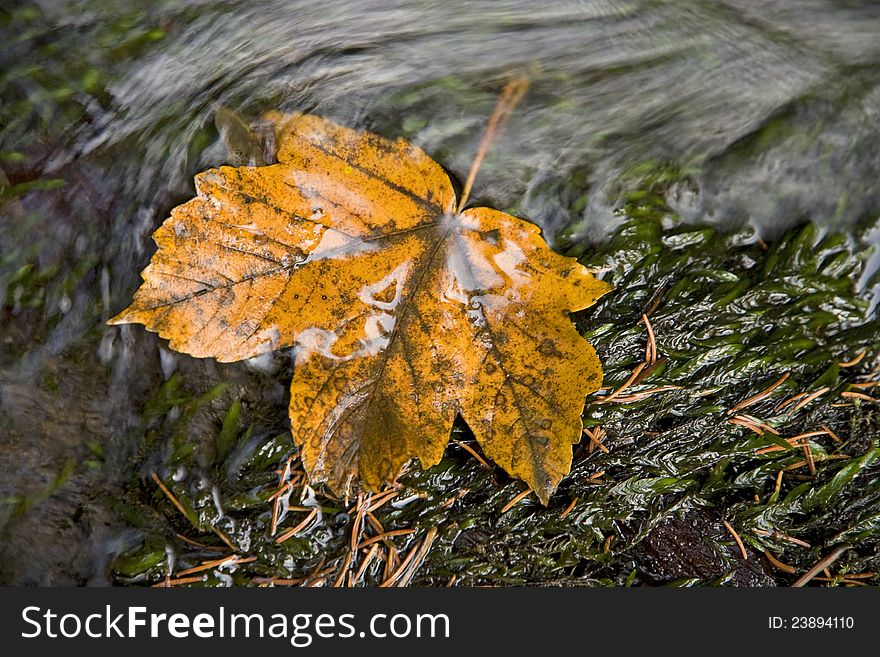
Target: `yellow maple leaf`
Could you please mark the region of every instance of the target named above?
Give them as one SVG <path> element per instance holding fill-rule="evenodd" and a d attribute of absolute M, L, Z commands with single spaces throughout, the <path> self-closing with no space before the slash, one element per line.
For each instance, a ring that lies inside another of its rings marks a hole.
<path fill-rule="evenodd" d="M 295 362 L 290 404 L 291 429 L 310 479 L 347 494 L 357 480 L 371 490 L 395 479 L 406 461 L 417 456 L 424 468 L 440 461 L 457 414 L 467 422 L 486 454 L 512 475 L 526 481 L 544 503 L 571 466 L 572 444 L 579 440 L 585 396 L 601 387 L 602 369 L 593 347 L 576 332 L 568 313 L 588 307 L 611 288 L 575 261 L 551 251 L 533 223 L 483 206 L 458 211 L 455 190 L 443 168 L 413 144 L 347 128 L 316 116 L 274 114 L 278 164 L 258 167 L 220 167 L 195 176 L 197 197 L 176 208 L 153 236 L 159 248 L 142 275 L 144 281 L 130 306 L 109 323 L 139 322 L 169 341 L 173 350 L 226 362 L 251 358 L 272 350 L 293 346 Z"/>

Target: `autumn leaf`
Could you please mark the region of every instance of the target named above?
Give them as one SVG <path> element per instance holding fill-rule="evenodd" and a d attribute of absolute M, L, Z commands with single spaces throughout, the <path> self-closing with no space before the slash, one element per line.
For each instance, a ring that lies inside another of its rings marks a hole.
<path fill-rule="evenodd" d="M 412 144 L 346 128 L 317 116 L 273 114 L 278 164 L 258 167 L 220 167 L 195 176 L 197 197 L 176 208 L 153 236 L 158 246 L 130 307 L 109 322 L 115 324 L 138 322 L 170 341 L 172 350 L 229 363 L 292 345 L 295 363 L 290 402 L 291 429 L 312 482 L 322 481 L 338 492 L 349 492 L 357 480 L 373 491 L 396 478 L 406 462 L 417 456 L 424 468 L 440 461 L 457 414 L 467 422 L 486 454 L 512 475 L 526 481 L 544 503 L 571 466 L 572 444 L 579 440 L 585 396 L 601 386 L 602 370 L 594 349 L 576 332 L 568 313 L 588 307 L 611 288 L 575 261 L 552 252 L 533 223 L 483 206 L 457 212 L 456 191 L 443 168 Z"/>

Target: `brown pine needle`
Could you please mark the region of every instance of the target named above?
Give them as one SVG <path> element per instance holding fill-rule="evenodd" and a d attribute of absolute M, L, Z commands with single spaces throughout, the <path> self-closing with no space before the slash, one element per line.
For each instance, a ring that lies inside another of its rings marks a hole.
<path fill-rule="evenodd" d="M 766 448 L 757 449 L 755 452 L 756 455 L 762 455 L 779 451 L 783 451 L 785 448 L 781 447 L 783 446 L 776 445 L 765 447 Z M 792 449 L 796 448 L 799 445 L 792 445 L 791 448 Z"/>
<path fill-rule="evenodd" d="M 638 385 L 647 378 L 658 368 L 662 366 L 667 359 L 658 357 L 653 364 L 644 363 L 646 366 L 641 371 L 631 385 Z M 681 386 L 674 386 L 678 390 Z"/>
<path fill-rule="evenodd" d="M 740 402 L 730 409 L 728 413 L 732 414 L 742 409 L 755 404 L 769 397 L 773 391 L 789 378 L 790 373 L 786 372 L 782 377 L 770 386 L 762 391 Z"/>
<path fill-rule="evenodd" d="M 370 505 L 368 511 L 372 513 L 383 506 L 386 503 L 397 495 L 399 491 L 396 489 L 392 489 L 380 494 L 377 497 Z"/>
<path fill-rule="evenodd" d="M 830 390 L 830 387 L 823 387 L 803 399 L 795 405 L 791 412 L 794 413 L 796 412 L 817 398 Z"/>
<path fill-rule="evenodd" d="M 789 398 L 778 404 L 775 410 L 778 413 L 788 406 L 807 396 L 810 393 L 805 392 L 794 395 Z"/>
<path fill-rule="evenodd" d="M 326 575 L 330 573 L 333 569 L 332 565 L 327 568 L 323 568 L 326 562 L 326 557 L 322 557 L 320 561 L 302 581 L 302 586 L 307 587 L 316 587 L 323 586 L 326 581 Z"/>
<path fill-rule="evenodd" d="M 765 431 L 761 427 L 753 422 L 747 418 L 742 416 L 736 416 L 728 421 L 732 424 L 745 427 L 758 435 L 763 435 Z"/>
<path fill-rule="evenodd" d="M 352 559 L 352 553 L 348 552 L 346 555 L 337 577 L 332 586 L 334 588 L 338 588 L 342 587 L 346 580 L 346 576 L 349 575 L 349 569 Z"/>
<path fill-rule="evenodd" d="M 378 552 L 380 548 L 379 544 L 374 544 L 367 553 L 352 580 L 352 584 L 356 584 L 357 582 L 361 581 L 366 571 Z"/>
<path fill-rule="evenodd" d="M 256 557 L 243 558 L 238 555 L 232 555 L 225 558 L 209 561 L 197 566 L 186 569 L 177 573 L 177 577 L 180 577 L 226 565 L 234 565 L 256 561 Z"/>
<path fill-rule="evenodd" d="M 870 579 L 876 576 L 878 574 L 875 572 L 865 572 L 861 573 L 849 573 L 844 576 L 848 579 Z"/>
<path fill-rule="evenodd" d="M 857 383 L 850 383 L 849 386 L 853 388 L 860 389 L 867 389 L 880 386 L 880 380 L 873 380 Z"/>
<path fill-rule="evenodd" d="M 631 393 L 632 394 L 617 397 L 616 402 L 619 403 L 628 403 L 642 400 L 660 392 L 664 392 L 674 390 L 681 390 L 682 386 L 670 385 L 666 385 L 650 389 Z"/>
<path fill-rule="evenodd" d="M 605 453 L 609 453 L 609 449 L 602 444 L 601 440 L 605 435 L 600 426 L 595 433 L 586 428 L 583 429 L 583 433 L 590 439 L 590 444 L 588 452 L 591 453 L 595 447 Z M 603 433 L 599 434 L 600 430 Z"/>
<path fill-rule="evenodd" d="M 391 575 L 398 565 L 399 561 L 397 550 L 388 544 L 386 544 L 387 550 L 387 557 L 384 557 L 385 561 L 385 566 L 383 575 L 384 579 L 383 581 L 389 579 Z"/>
<path fill-rule="evenodd" d="M 276 501 L 299 483 L 299 478 L 297 478 L 287 482 L 281 485 L 266 501 Z M 293 510 L 294 506 L 289 508 Z"/>
<path fill-rule="evenodd" d="M 176 533 L 176 535 L 179 539 L 188 544 L 204 549 L 212 549 L 212 547 L 200 542 L 190 538 L 180 533 Z"/>
<path fill-rule="evenodd" d="M 754 533 L 760 536 L 772 536 L 775 538 L 789 542 L 802 547 L 808 548 L 812 547 L 809 543 L 786 534 L 778 530 L 769 531 L 759 530 L 754 530 Z"/>
<path fill-rule="evenodd" d="M 260 578 L 254 578 L 252 581 L 263 587 L 272 586 L 298 586 L 304 582 L 304 578 L 297 578 L 293 579 L 287 578 L 262 577 Z"/>
<path fill-rule="evenodd" d="M 737 424 L 753 431 L 760 436 L 764 434 L 765 431 L 771 433 L 775 436 L 779 436 L 779 432 L 764 421 L 750 415 L 734 415 L 732 419 L 728 420 L 731 424 Z"/>
<path fill-rule="evenodd" d="M 840 454 L 829 454 L 831 455 L 826 455 L 817 461 L 814 456 L 813 463 L 815 469 L 815 462 L 831 460 L 845 459 L 849 459 L 850 455 Z M 809 461 L 805 459 L 796 462 L 783 468 L 784 471 L 790 471 L 798 469 L 805 466 L 809 466 Z"/>
<path fill-rule="evenodd" d="M 761 455 L 778 451 L 782 451 L 784 448 L 778 445 L 773 445 L 768 447 L 763 448 L 755 450 L 755 454 Z M 794 446 L 791 447 L 794 448 Z"/>
<path fill-rule="evenodd" d="M 291 482 L 287 481 L 290 475 L 291 458 L 288 458 L 284 469 L 279 478 L 279 482 L 276 491 L 270 499 L 273 500 L 273 507 L 270 531 L 270 536 L 274 536 L 277 530 L 277 524 L 280 511 L 280 505 L 281 497 L 291 486 Z"/>
<path fill-rule="evenodd" d="M 774 435 L 779 436 L 780 432 L 762 420 L 759 419 L 752 416 L 744 415 L 738 415 L 734 417 L 737 417 L 747 419 L 757 427 L 766 432 L 768 432 Z"/>
<path fill-rule="evenodd" d="M 645 363 L 652 364 L 657 360 L 657 351 L 655 335 L 652 325 L 646 314 L 642 314 L 642 322 L 645 324 L 648 335 L 645 352 Z"/>
<path fill-rule="evenodd" d="M 164 484 L 160 479 L 155 472 L 151 472 L 151 477 L 166 496 L 187 520 L 191 522 L 191 521 L 186 511 L 180 502 L 168 488 Z"/>
<path fill-rule="evenodd" d="M 281 534 L 276 540 L 276 544 L 280 544 L 287 540 L 299 532 L 306 528 L 317 515 L 318 513 L 318 508 L 316 507 L 297 525 Z"/>
<path fill-rule="evenodd" d="M 224 532 L 215 526 L 212 526 L 211 529 L 233 552 L 238 549 L 233 545 L 231 541 Z"/>
<path fill-rule="evenodd" d="M 427 548 L 432 543 L 437 532 L 437 528 L 433 527 L 429 531 L 421 545 L 416 544 L 400 564 L 378 587 L 385 588 L 395 585 L 400 578 L 404 575 L 411 563 L 416 562 L 412 574 L 419 565 L 427 552 Z M 421 555 L 419 559 L 416 559 L 417 555 Z"/>
<path fill-rule="evenodd" d="M 856 586 L 868 586 L 868 584 L 851 578 L 847 576 L 839 575 L 835 577 L 829 576 L 817 576 L 813 578 L 814 581 L 839 584 L 843 584 L 849 587 Z"/>
<path fill-rule="evenodd" d="M 204 550 L 217 551 L 226 551 L 229 547 L 211 546 L 203 543 L 190 538 L 180 533 L 176 533 L 177 538 L 186 543 L 194 546 Z"/>
<path fill-rule="evenodd" d="M 825 430 L 816 430 L 808 432 L 802 433 L 787 439 L 787 441 L 795 441 L 803 439 L 808 438 L 819 436 L 828 434 Z"/>
<path fill-rule="evenodd" d="M 451 441 L 466 451 L 478 461 L 485 469 L 490 470 L 492 469 L 491 465 L 482 457 L 471 447 L 466 443 L 462 441 L 455 440 Z"/>
<path fill-rule="evenodd" d="M 731 524 L 727 520 L 722 519 L 722 523 L 731 535 L 735 541 L 738 546 L 744 560 L 748 560 L 748 554 L 742 540 Z"/>
<path fill-rule="evenodd" d="M 780 492 L 783 478 L 784 470 L 780 469 L 777 474 L 774 490 L 774 494 L 778 500 Z"/>
<path fill-rule="evenodd" d="M 815 463 L 810 446 L 809 441 L 805 441 L 803 444 L 803 448 L 806 458 L 806 463 L 811 476 L 814 477 L 816 476 L 816 470 Z"/>
<path fill-rule="evenodd" d="M 842 544 L 834 549 L 830 554 L 825 557 L 816 564 L 792 585 L 792 587 L 803 587 L 819 574 L 822 570 L 828 567 L 853 546 L 849 544 Z"/>
<path fill-rule="evenodd" d="M 600 397 L 594 400 L 594 404 L 603 404 L 611 402 L 630 386 L 642 370 L 648 364 L 643 362 L 636 366 L 627 380 L 617 389 L 609 395 L 604 397 Z"/>
<path fill-rule="evenodd" d="M 774 530 L 773 535 L 781 540 L 785 540 L 799 546 L 807 548 L 813 547 L 807 542 L 797 538 L 784 533 L 778 530 Z"/>
<path fill-rule="evenodd" d="M 790 449 L 794 449 L 798 447 L 802 447 L 801 441 L 805 441 L 812 437 L 824 435 L 828 433 L 823 430 L 818 430 L 800 434 L 789 438 L 784 438 L 785 441 L 791 446 Z M 756 450 L 755 454 L 765 454 L 786 449 L 780 445 L 774 445 Z"/>
<path fill-rule="evenodd" d="M 363 518 L 366 511 L 364 507 L 365 501 L 369 502 L 371 498 L 365 498 L 364 493 L 358 493 L 357 502 L 355 506 L 355 515 L 352 523 L 350 541 L 350 551 L 355 552 L 360 541 L 360 536 L 363 530 Z"/>
<path fill-rule="evenodd" d="M 396 587 L 404 587 L 408 585 L 423 562 L 438 532 L 438 527 L 432 527 L 427 533 L 420 547 L 416 556 L 406 571 L 397 583 Z"/>
<path fill-rule="evenodd" d="M 368 511 L 365 515 L 368 522 L 373 528 L 376 532 L 380 534 L 385 533 L 385 530 L 383 526 L 373 513 Z"/>
<path fill-rule="evenodd" d="M 866 350 L 862 349 L 852 360 L 847 361 L 838 363 L 838 367 L 843 368 L 853 367 L 861 362 L 864 358 L 866 354 Z"/>
<path fill-rule="evenodd" d="M 559 517 L 561 519 L 566 517 L 572 511 L 579 500 L 579 497 L 574 497 L 566 508 L 561 513 Z"/>
<path fill-rule="evenodd" d="M 822 428 L 826 433 L 831 439 L 838 443 L 841 444 L 844 442 L 837 436 L 837 434 L 833 431 L 826 425 L 822 425 Z"/>
<path fill-rule="evenodd" d="M 186 577 L 178 579 L 167 579 L 160 583 L 153 585 L 152 588 L 162 588 L 183 585 L 205 581 L 204 576 L 194 576 L 192 577 Z"/>
<path fill-rule="evenodd" d="M 795 568 L 777 559 L 772 553 L 765 549 L 764 554 L 768 561 L 777 569 L 790 574 L 794 574 L 797 570 Z"/>
<path fill-rule="evenodd" d="M 361 549 L 382 541 L 385 541 L 392 537 L 408 535 L 416 532 L 416 529 L 398 529 L 388 531 L 369 538 L 358 544 L 357 548 Z"/>
<path fill-rule="evenodd" d="M 524 95 L 529 85 L 528 81 L 522 77 L 508 83 L 502 91 L 495 108 L 490 118 L 465 182 L 461 198 L 455 212 L 460 213 L 464 208 L 467 202 L 478 171 L 494 137 L 504 126 L 508 117 Z"/>
<path fill-rule="evenodd" d="M 849 391 L 841 392 L 841 396 L 851 398 L 858 399 L 874 403 L 880 403 L 880 399 L 875 398 L 863 393 L 853 392 Z"/>
<path fill-rule="evenodd" d="M 504 514 L 512 508 L 519 502 L 527 496 L 532 492 L 529 488 L 516 496 L 510 501 L 501 509 L 500 514 Z"/>

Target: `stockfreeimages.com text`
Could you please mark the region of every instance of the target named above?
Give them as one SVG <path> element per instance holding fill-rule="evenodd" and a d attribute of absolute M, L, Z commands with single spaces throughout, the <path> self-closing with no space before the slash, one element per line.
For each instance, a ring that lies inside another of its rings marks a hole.
<path fill-rule="evenodd" d="M 183 613 L 149 613 L 145 606 L 134 606 L 115 611 L 107 604 L 102 612 L 88 614 L 68 613 L 61 614 L 34 605 L 22 609 L 22 619 L 25 626 L 20 635 L 24 638 L 48 637 L 53 638 L 142 638 L 146 637 L 201 638 L 268 638 L 287 639 L 294 647 L 307 647 L 317 638 L 450 638 L 450 618 L 445 614 L 374 614 L 360 627 L 355 614 L 320 614 L 302 613 L 292 614 L 230 613 L 222 606 L 212 613 L 199 613 L 194 615 Z"/>

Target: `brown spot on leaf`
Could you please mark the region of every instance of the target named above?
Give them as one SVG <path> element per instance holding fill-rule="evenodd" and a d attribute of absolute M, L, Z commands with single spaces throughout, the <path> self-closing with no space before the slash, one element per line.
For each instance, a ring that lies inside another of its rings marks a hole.
<path fill-rule="evenodd" d="M 538 352 L 545 356 L 560 357 L 562 356 L 555 343 L 550 339 L 546 339 L 541 341 L 538 347 Z"/>

